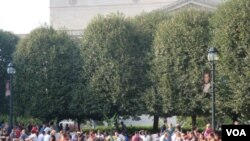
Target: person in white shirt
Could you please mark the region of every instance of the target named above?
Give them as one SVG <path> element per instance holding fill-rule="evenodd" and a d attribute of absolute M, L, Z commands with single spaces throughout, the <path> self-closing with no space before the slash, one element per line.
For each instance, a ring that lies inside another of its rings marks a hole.
<path fill-rule="evenodd" d="M 25 140 L 28 136 L 26 133 L 25 129 L 23 129 L 19 138 L 19 141 L 25 141 Z"/>
<path fill-rule="evenodd" d="M 45 129 L 44 130 L 46 134 L 48 131 L 51 131 L 51 127 L 50 129 L 49 125 L 46 125 Z"/>
<path fill-rule="evenodd" d="M 138 133 L 140 134 L 140 138 L 144 141 L 145 141 L 145 135 L 144 130 L 142 130 Z"/>
<path fill-rule="evenodd" d="M 77 133 L 73 133 L 75 134 L 72 134 L 71 141 L 78 141 L 78 138 Z"/>
<path fill-rule="evenodd" d="M 145 131 L 145 141 L 152 141 L 152 137 L 150 133 L 147 131 Z"/>
<path fill-rule="evenodd" d="M 162 136 L 161 134 L 160 141 L 164 141 L 166 137 L 167 138 L 168 137 L 168 133 L 166 132 L 164 132 Z"/>
<path fill-rule="evenodd" d="M 44 141 L 50 141 L 50 131 L 47 131 L 46 135 L 44 137 Z"/>
<path fill-rule="evenodd" d="M 100 140 L 104 140 L 104 138 L 105 138 L 103 134 L 99 129 L 96 134 L 96 138 Z"/>
<path fill-rule="evenodd" d="M 126 139 L 124 135 L 123 134 L 119 134 L 118 136 L 118 140 L 121 141 L 126 141 Z"/>
<path fill-rule="evenodd" d="M 38 141 L 37 134 L 36 136 L 37 131 L 32 129 L 31 131 L 31 135 L 27 138 L 26 137 L 25 141 Z"/>
<path fill-rule="evenodd" d="M 38 136 L 38 141 L 44 141 L 44 137 L 45 131 L 42 131 Z"/>

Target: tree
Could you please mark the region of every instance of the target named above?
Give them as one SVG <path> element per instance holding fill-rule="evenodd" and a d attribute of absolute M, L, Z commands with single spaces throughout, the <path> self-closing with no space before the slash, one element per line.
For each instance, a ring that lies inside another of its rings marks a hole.
<path fill-rule="evenodd" d="M 12 33 L 1 30 L 0 31 L 0 79 L 1 77 L 0 84 L 0 115 L 3 114 L 7 114 L 8 108 L 8 102 L 6 97 L 5 99 L 5 88 L 6 82 L 9 78 L 7 72 L 7 67 L 8 63 L 12 60 L 12 55 L 15 50 L 17 42 L 18 42 L 18 37 Z"/>
<path fill-rule="evenodd" d="M 91 100 L 89 108 L 92 113 L 101 113 L 100 117 L 106 114 L 109 118 L 117 114 L 120 116 L 136 116 L 143 112 L 143 103 L 142 99 L 144 91 L 147 86 L 147 81 L 146 72 L 149 67 L 146 60 L 146 55 L 149 50 L 145 44 L 145 40 L 141 39 L 142 34 L 136 25 L 134 24 L 123 15 L 118 13 L 119 14 L 111 14 L 105 17 L 100 15 L 94 18 L 90 24 L 89 24 L 84 32 L 82 44 L 83 44 L 82 51 L 82 56 L 85 64 L 83 65 L 84 71 L 83 75 L 86 80 L 87 88 L 90 94 Z"/>
<path fill-rule="evenodd" d="M 70 106 L 72 102 L 72 98 L 80 91 L 78 89 L 81 84 L 81 77 L 79 77 L 81 72 L 80 55 L 79 48 L 76 43 L 66 32 L 56 31 L 50 27 L 42 27 L 34 30 L 18 44 L 17 49 L 14 55 L 14 60 L 17 72 L 15 78 L 16 85 L 15 89 L 18 94 L 16 98 L 19 108 L 18 111 L 20 114 L 24 113 L 48 121 L 55 117 L 64 118 L 71 118 Z"/>
<path fill-rule="evenodd" d="M 165 20 L 169 19 L 169 15 L 163 10 L 158 10 L 147 13 L 143 13 L 135 17 L 134 20 L 135 24 L 138 25 L 138 28 L 141 29 L 143 35 L 141 39 L 145 41 L 145 45 L 149 50 L 149 52 L 147 57 L 149 65 L 150 67 L 148 72 L 147 70 L 147 76 L 150 81 L 148 81 L 148 85 L 144 98 L 145 106 L 147 110 L 145 110 L 145 114 L 149 114 L 153 116 L 154 116 L 153 128 L 156 130 L 158 129 L 159 118 L 160 116 L 164 116 L 162 106 L 162 98 L 160 97 L 156 87 L 157 83 L 157 80 L 153 65 L 152 61 L 154 57 L 153 42 L 155 35 L 156 29 L 159 23 L 160 23 L 164 20 Z"/>
<path fill-rule="evenodd" d="M 195 119 L 196 115 L 203 115 L 208 113 L 208 105 L 207 100 L 204 100 L 204 96 L 202 95 L 201 86 L 202 74 L 207 62 L 206 58 L 208 46 L 210 39 L 209 28 L 209 24 L 208 20 L 210 15 L 208 12 L 199 10 L 189 9 L 184 9 L 186 10 L 175 13 L 170 19 L 163 22 L 158 26 L 154 43 L 154 48 L 155 54 L 153 62 L 153 68 L 157 83 L 156 82 L 155 89 L 158 93 L 158 97 L 161 101 L 163 114 L 166 114 L 167 116 L 180 115 L 192 116 L 195 124 Z"/>
<path fill-rule="evenodd" d="M 219 85 L 220 92 L 218 95 L 219 100 L 217 104 L 221 114 L 228 114 L 234 121 L 238 117 L 245 119 L 249 119 L 250 115 L 250 101 L 249 103 L 250 97 L 250 88 L 249 84 L 250 80 L 250 67 L 249 63 L 250 59 L 249 57 L 250 51 L 250 34 L 249 30 L 250 22 L 250 8 L 249 10 L 250 2 L 247 0 L 229 0 L 220 6 L 213 17 L 211 21 L 214 29 L 213 32 L 213 42 L 218 49 L 220 53 L 220 59 L 218 63 L 218 75 L 221 79 Z M 236 116 L 236 118 L 233 117 Z"/>

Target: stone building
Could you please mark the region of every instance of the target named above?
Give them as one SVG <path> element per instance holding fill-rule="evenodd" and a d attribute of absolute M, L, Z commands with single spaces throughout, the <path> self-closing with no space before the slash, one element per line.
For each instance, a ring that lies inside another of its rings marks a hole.
<path fill-rule="evenodd" d="M 81 34 L 84 29 L 94 16 L 101 14 L 105 15 L 111 13 L 119 12 L 123 13 L 127 16 L 134 16 L 143 12 L 149 12 L 153 10 L 160 9 L 164 9 L 168 12 L 173 12 L 178 10 L 184 7 L 191 7 L 189 6 L 210 10 L 215 10 L 217 6 L 222 0 L 50 0 L 50 23 L 55 29 L 60 30 L 66 30 L 72 35 L 77 35 Z"/>

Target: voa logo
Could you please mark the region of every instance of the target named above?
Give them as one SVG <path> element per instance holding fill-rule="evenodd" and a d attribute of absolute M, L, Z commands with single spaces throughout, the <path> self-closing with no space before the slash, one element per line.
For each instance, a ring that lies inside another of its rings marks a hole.
<path fill-rule="evenodd" d="M 226 129 L 226 131 L 228 136 L 234 135 L 232 136 L 246 136 L 246 133 L 244 129 L 238 130 L 240 129 Z"/>

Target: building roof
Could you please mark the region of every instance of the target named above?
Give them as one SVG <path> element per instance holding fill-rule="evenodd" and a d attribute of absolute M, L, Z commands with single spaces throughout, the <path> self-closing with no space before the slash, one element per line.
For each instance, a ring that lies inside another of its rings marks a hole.
<path fill-rule="evenodd" d="M 216 0 L 179 0 L 175 2 L 162 8 L 163 9 L 167 10 L 168 12 L 172 12 L 183 8 L 186 7 L 192 6 L 195 7 L 204 8 L 208 10 L 214 11 L 217 7 L 220 2 L 220 0 L 214 1 Z"/>

